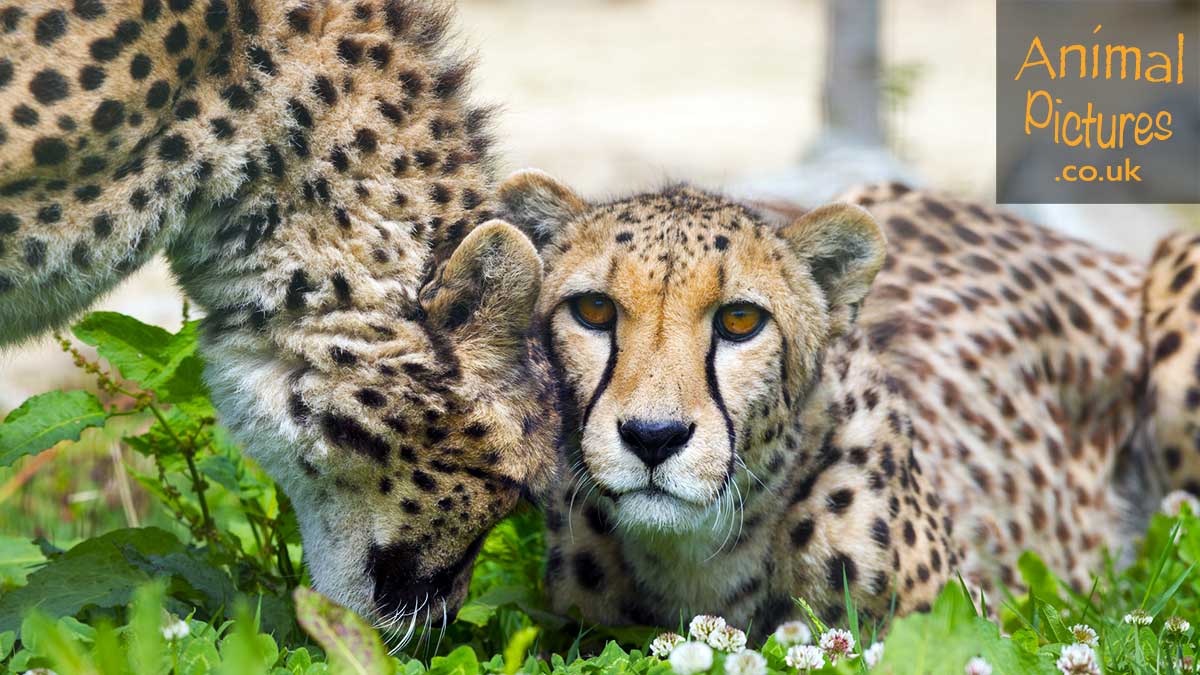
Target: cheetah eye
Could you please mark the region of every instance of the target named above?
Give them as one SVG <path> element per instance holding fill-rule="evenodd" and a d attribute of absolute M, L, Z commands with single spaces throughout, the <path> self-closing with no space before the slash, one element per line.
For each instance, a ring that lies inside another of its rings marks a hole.
<path fill-rule="evenodd" d="M 598 293 L 586 293 L 575 297 L 569 301 L 572 313 L 576 320 L 586 327 L 596 330 L 610 330 L 614 324 L 616 317 L 616 307 L 612 300 L 605 295 Z"/>
<path fill-rule="evenodd" d="M 733 303 L 719 308 L 714 319 L 715 330 L 723 338 L 730 341 L 739 342 L 748 340 L 758 334 L 766 322 L 768 314 L 764 309 L 749 303 Z"/>

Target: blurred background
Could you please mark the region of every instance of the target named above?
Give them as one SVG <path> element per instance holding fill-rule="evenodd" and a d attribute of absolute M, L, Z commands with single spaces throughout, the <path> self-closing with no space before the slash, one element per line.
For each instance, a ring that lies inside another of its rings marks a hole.
<path fill-rule="evenodd" d="M 461 0 L 458 23 L 463 41 L 478 53 L 475 98 L 504 105 L 496 128 L 503 170 L 540 167 L 590 197 L 601 198 L 682 179 L 744 197 L 794 200 L 811 206 L 862 180 L 898 179 L 988 201 L 993 200 L 995 176 L 995 7 L 992 1 L 891 0 Z M 63 450 L 77 456 L 71 472 L 46 472 L 47 458 L 29 458 L 0 473 L 0 535 L 36 532 L 70 538 L 137 519 L 141 500 L 121 471 L 115 440 L 92 438 Z M 1086 206 L 1050 205 L 1023 209 L 1025 214 L 1047 225 L 1136 256 L 1147 257 L 1156 239 L 1171 228 L 1200 228 L 1200 206 Z M 0 354 L 0 415 L 36 392 L 85 384 L 87 380 L 49 337 Z M 100 305 L 175 330 L 180 324 L 182 299 L 162 262 L 157 260 L 118 288 Z M 50 513 L 42 523 L 21 522 L 21 514 Z M 58 499 L 48 510 L 26 502 L 37 499 Z"/>

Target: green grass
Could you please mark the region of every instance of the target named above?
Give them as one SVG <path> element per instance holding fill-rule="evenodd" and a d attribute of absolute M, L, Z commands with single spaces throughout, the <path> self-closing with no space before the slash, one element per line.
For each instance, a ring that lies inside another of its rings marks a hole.
<path fill-rule="evenodd" d="M 551 613 L 542 583 L 544 542 L 540 513 L 527 507 L 501 523 L 485 541 L 464 608 L 444 633 L 420 637 L 394 657 L 385 652 L 395 643 L 314 593 L 292 593 L 306 584 L 294 514 L 269 479 L 234 447 L 213 419 L 194 353 L 194 323 L 173 335 L 116 315 L 92 315 L 75 330 L 78 337 L 97 346 L 107 361 L 95 364 L 71 355 L 96 383 L 92 393 L 68 392 L 36 397 L 0 424 L 0 674 L 50 668 L 59 673 L 390 673 L 444 675 L 671 675 L 670 662 L 648 654 L 657 629 L 597 627 Z M 1033 552 L 1023 555 L 1018 568 L 1027 591 L 996 596 L 986 608 L 956 583 L 946 587 L 930 613 L 885 620 L 882 625 L 863 622 L 847 596 L 847 625 L 860 655 L 875 641 L 883 642 L 882 658 L 870 672 L 962 674 L 969 660 L 982 657 L 996 673 L 1059 673 L 1056 662 L 1075 640 L 1071 626 L 1084 623 L 1096 632 L 1096 665 L 1107 673 L 1174 673 L 1200 649 L 1196 627 L 1177 635 L 1166 628 L 1172 616 L 1200 626 L 1200 585 L 1195 566 L 1200 557 L 1200 521 L 1187 510 L 1180 517 L 1154 516 L 1129 568 L 1106 564 L 1085 595 L 1056 580 Z M 748 647 L 764 655 L 767 675 L 797 672 L 787 664 L 787 649 L 774 638 Z M 863 658 L 854 656 L 815 672 L 862 673 L 868 670 Z M 1125 615 L 1139 608 L 1154 618 L 1146 627 L 1125 622 Z M 725 673 L 726 656 L 718 651 L 706 673 Z M 827 628 L 811 616 L 808 623 L 818 635 Z"/>

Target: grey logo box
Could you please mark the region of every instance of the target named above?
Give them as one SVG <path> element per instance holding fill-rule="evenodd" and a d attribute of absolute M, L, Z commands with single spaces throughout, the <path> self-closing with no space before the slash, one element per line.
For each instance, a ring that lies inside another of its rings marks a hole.
<path fill-rule="evenodd" d="M 1200 4 L 1170 0 L 1070 1 L 997 0 L 997 102 L 996 119 L 997 203 L 1200 203 Z"/>

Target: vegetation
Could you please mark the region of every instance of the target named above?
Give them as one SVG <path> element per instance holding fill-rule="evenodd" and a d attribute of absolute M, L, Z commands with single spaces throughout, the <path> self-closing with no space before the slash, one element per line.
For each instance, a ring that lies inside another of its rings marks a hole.
<path fill-rule="evenodd" d="M 700 675 L 777 675 L 820 662 L 812 672 L 955 673 L 1189 673 L 1198 642 L 1200 583 L 1194 572 L 1200 556 L 1200 521 L 1185 504 L 1179 516 L 1156 515 L 1130 567 L 1105 566 L 1086 595 L 1059 583 L 1032 552 L 1022 558 L 1019 571 L 1029 592 L 1003 595 L 999 607 L 985 607 L 959 583 L 947 587 L 931 612 L 867 625 L 848 602 L 846 633 L 834 632 L 809 614 L 814 646 L 801 650 L 802 629 L 783 630 L 737 654 L 740 630 L 718 629 L 715 618 L 668 628 L 690 638 L 656 638 L 660 629 L 613 629 L 587 625 L 549 612 L 541 581 L 544 549 L 540 515 L 529 507 L 506 520 L 487 538 L 460 618 L 444 630 L 415 638 L 404 652 L 387 653 L 397 641 L 308 589 L 295 517 L 288 500 L 252 462 L 244 458 L 218 424 L 201 378 L 194 321 L 175 334 L 113 313 L 94 313 L 73 327 L 73 339 L 59 338 L 64 350 L 95 384 L 91 390 L 53 391 L 30 399 L 0 422 L 0 673 L 51 670 L 58 673 L 398 673 L 404 675 Z"/>

